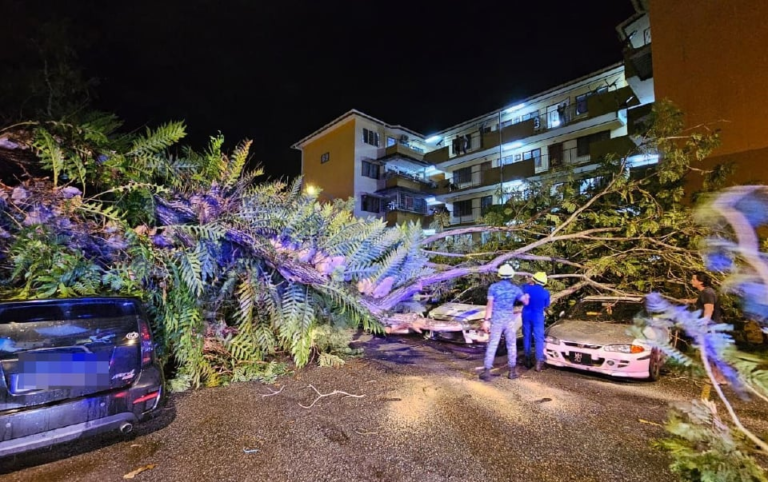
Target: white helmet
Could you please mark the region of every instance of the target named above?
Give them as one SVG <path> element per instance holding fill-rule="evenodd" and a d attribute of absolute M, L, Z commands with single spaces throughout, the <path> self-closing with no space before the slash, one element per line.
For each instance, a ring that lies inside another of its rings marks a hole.
<path fill-rule="evenodd" d="M 504 263 L 499 267 L 498 272 L 498 277 L 505 279 L 512 278 L 516 273 L 513 267 L 508 263 Z"/>

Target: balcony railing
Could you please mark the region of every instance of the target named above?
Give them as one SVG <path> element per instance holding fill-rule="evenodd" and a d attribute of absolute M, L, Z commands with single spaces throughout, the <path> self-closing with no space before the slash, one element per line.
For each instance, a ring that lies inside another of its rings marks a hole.
<path fill-rule="evenodd" d="M 384 185 L 386 189 L 397 187 L 402 187 L 419 191 L 428 191 L 437 187 L 435 182 L 402 170 L 388 168 L 384 175 Z"/>
<path fill-rule="evenodd" d="M 635 75 L 641 80 L 646 80 L 653 77 L 653 72 L 652 49 L 650 43 L 637 48 L 628 48 L 624 51 L 627 79 Z"/>
<path fill-rule="evenodd" d="M 482 124 L 478 124 L 474 127 L 461 133 L 453 138 L 445 140 L 445 147 L 426 155 L 428 162 L 439 163 L 447 160 L 496 147 L 555 129 L 559 129 L 580 122 L 613 112 L 617 114 L 622 109 L 627 107 L 627 103 L 634 95 L 630 87 L 626 86 L 621 88 L 593 94 L 578 101 L 573 100 L 570 104 L 557 108 L 548 109 L 548 112 L 541 112 L 533 116 L 521 116 L 502 122 L 501 131 L 496 130 L 484 129 Z M 454 138 L 466 138 L 466 140 L 454 144 Z M 489 118 L 485 124 L 495 124 L 494 120 Z"/>
<path fill-rule="evenodd" d="M 392 158 L 401 157 L 407 158 L 422 163 L 424 158 L 423 150 L 417 147 L 399 142 L 386 148 L 384 155 L 379 158 L 381 160 Z"/>
<path fill-rule="evenodd" d="M 426 201 L 424 199 L 418 198 L 402 193 L 398 193 L 398 194 L 387 199 L 385 206 L 387 211 L 394 211 L 407 212 L 421 215 L 425 215 L 428 213 Z"/>
<path fill-rule="evenodd" d="M 499 183 L 529 177 L 535 174 L 534 163 L 533 158 L 519 162 L 509 163 L 501 168 L 497 167 L 483 169 L 479 164 L 472 167 L 470 173 L 459 179 L 446 180 L 438 183 L 434 193 L 438 195 L 466 190 L 479 187 L 498 185 Z"/>
<path fill-rule="evenodd" d="M 473 206 L 470 211 L 459 212 L 455 205 L 453 211 L 449 217 L 449 221 L 450 225 L 457 225 L 474 223 L 480 220 L 494 204 L 484 206 Z"/>

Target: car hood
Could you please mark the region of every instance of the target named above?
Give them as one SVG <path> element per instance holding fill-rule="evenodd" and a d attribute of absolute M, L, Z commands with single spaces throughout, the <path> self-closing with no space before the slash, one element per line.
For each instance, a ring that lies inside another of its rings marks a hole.
<path fill-rule="evenodd" d="M 481 305 L 477 305 L 460 303 L 445 303 L 429 312 L 429 317 L 437 320 L 466 322 L 470 322 L 482 320 L 485 315 L 485 306 Z"/>
<path fill-rule="evenodd" d="M 571 341 L 576 343 L 605 345 L 610 344 L 622 344 L 631 343 L 637 338 L 629 333 L 631 325 L 617 324 L 603 322 L 573 321 L 570 320 L 551 326 L 548 331 L 548 335 L 552 336 L 564 341 Z"/>

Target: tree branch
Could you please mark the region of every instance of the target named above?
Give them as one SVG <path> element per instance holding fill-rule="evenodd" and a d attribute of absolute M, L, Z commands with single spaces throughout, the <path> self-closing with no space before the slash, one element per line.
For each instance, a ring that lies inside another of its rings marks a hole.
<path fill-rule="evenodd" d="M 478 253 L 456 253 L 422 250 L 427 256 L 438 256 L 458 258 L 470 258 L 490 256 L 496 256 L 502 253 L 506 253 L 510 251 L 498 251 Z M 586 267 L 584 265 L 562 258 L 548 256 L 532 255 L 519 255 L 514 257 L 516 259 L 549 262 L 554 262 L 575 267 L 582 269 Z"/>
<path fill-rule="evenodd" d="M 732 406 L 723 393 L 721 388 L 715 377 L 706 352 L 706 346 L 703 339 L 700 336 L 698 341 L 700 354 L 704 368 L 712 384 L 720 399 L 725 406 L 734 424 L 740 431 L 763 451 L 768 453 L 768 443 L 760 439 L 745 427 L 744 427 Z"/>
<path fill-rule="evenodd" d="M 556 242 L 577 239 L 586 239 L 593 234 L 617 231 L 621 228 L 595 228 L 576 233 L 566 234 L 558 236 L 548 236 L 499 256 L 489 262 L 479 266 L 467 267 L 460 267 L 421 278 L 416 282 L 393 291 L 388 295 L 370 304 L 375 314 L 390 310 L 402 300 L 408 299 L 425 287 L 434 284 L 469 275 L 494 272 L 504 262 L 517 257 L 543 245 Z M 450 232 L 457 234 L 454 230 Z"/>
<path fill-rule="evenodd" d="M 308 385 L 307 388 L 311 388 L 317 393 L 317 397 L 310 405 L 306 406 L 300 403 L 299 404 L 302 408 L 309 409 L 317 403 L 322 398 L 338 394 L 345 395 L 345 397 L 362 398 L 366 395 L 357 395 L 338 390 L 333 390 L 335 391 L 325 394 L 323 394 L 316 389 L 313 385 Z"/>

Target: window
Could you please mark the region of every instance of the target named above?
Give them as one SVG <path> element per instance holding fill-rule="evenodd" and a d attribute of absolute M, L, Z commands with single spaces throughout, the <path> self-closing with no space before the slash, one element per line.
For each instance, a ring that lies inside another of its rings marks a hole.
<path fill-rule="evenodd" d="M 328 162 L 330 159 L 330 153 L 328 152 L 321 154 L 320 160 L 321 164 L 324 163 Z"/>
<path fill-rule="evenodd" d="M 523 159 L 525 160 L 534 159 L 534 166 L 538 168 L 542 166 L 541 149 L 537 148 L 527 152 L 523 153 Z"/>
<path fill-rule="evenodd" d="M 363 130 L 363 142 L 370 145 L 378 147 L 379 145 L 379 133 L 365 128 Z"/>
<path fill-rule="evenodd" d="M 362 195 L 362 211 L 374 213 L 378 213 L 381 212 L 381 199 L 377 197 L 368 195 Z"/>
<path fill-rule="evenodd" d="M 580 115 L 584 114 L 588 112 L 588 107 L 587 98 L 590 94 L 584 94 L 576 96 L 576 115 Z"/>
<path fill-rule="evenodd" d="M 374 179 L 379 179 L 380 175 L 379 174 L 379 166 L 371 162 L 366 161 L 362 161 L 362 176 L 367 177 Z"/>
<path fill-rule="evenodd" d="M 458 185 L 459 184 L 471 183 L 472 176 L 471 167 L 464 168 L 453 171 L 453 183 Z"/>
<path fill-rule="evenodd" d="M 395 146 L 397 142 L 395 138 L 391 137 L 387 137 L 387 142 L 386 146 L 389 147 Z"/>
<path fill-rule="evenodd" d="M 453 211 L 453 216 L 455 217 L 472 216 L 472 200 L 466 200 L 464 201 L 457 201 L 453 203 L 454 210 Z"/>
<path fill-rule="evenodd" d="M 597 189 L 601 188 L 603 185 L 603 178 L 599 176 L 597 177 L 584 179 L 580 181 L 579 186 L 579 194 L 586 194 Z"/>
<path fill-rule="evenodd" d="M 589 155 L 590 136 L 582 136 L 577 139 L 577 155 L 578 157 Z"/>
<path fill-rule="evenodd" d="M 493 204 L 493 197 L 494 196 L 490 195 L 489 196 L 485 196 L 480 199 L 481 214 L 484 215 L 486 214 L 488 210 Z"/>

